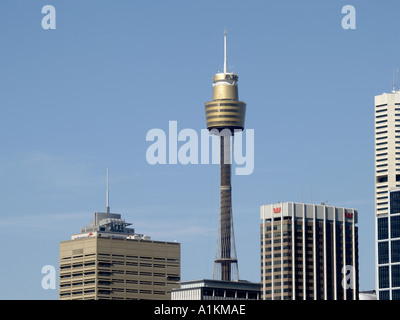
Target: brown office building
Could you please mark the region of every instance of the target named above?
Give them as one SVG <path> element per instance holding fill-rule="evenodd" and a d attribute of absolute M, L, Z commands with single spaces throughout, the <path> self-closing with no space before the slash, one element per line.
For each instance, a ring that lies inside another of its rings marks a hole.
<path fill-rule="evenodd" d="M 109 213 L 109 207 L 106 213 L 96 212 L 94 221 L 88 226 L 81 229 L 81 233 L 72 236 L 71 240 L 60 242 L 60 261 L 59 298 L 63 300 L 72 299 L 127 299 L 132 300 L 141 299 L 154 300 L 159 299 L 170 300 L 172 288 L 179 288 L 180 274 L 180 244 L 175 242 L 153 241 L 150 237 L 135 233 L 133 228 L 126 228 L 129 224 L 124 221 L 119 214 Z"/>
<path fill-rule="evenodd" d="M 358 210 L 322 205 L 287 202 L 261 206 L 260 212 L 261 224 L 261 281 L 262 299 L 267 300 L 357 300 L 359 289 L 358 248 Z"/>

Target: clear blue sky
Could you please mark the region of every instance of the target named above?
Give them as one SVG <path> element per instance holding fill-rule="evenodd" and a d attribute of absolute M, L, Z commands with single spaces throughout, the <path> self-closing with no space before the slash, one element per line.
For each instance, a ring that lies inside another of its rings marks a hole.
<path fill-rule="evenodd" d="M 110 204 L 112 212 L 120 213 L 136 230 L 157 240 L 178 241 L 182 244 L 182 281 L 212 277 L 216 241 L 219 204 L 219 169 L 217 165 L 149 165 L 146 161 L 146 133 L 153 128 L 168 129 L 168 121 L 178 121 L 178 129 L 192 128 L 199 132 L 205 127 L 204 103 L 212 98 L 212 76 L 222 68 L 224 27 L 228 32 L 228 68 L 239 74 L 239 97 L 247 103 L 246 128 L 255 130 L 255 170 L 251 176 L 233 176 L 233 209 L 240 278 L 260 282 L 259 205 L 282 201 L 319 202 L 359 209 L 360 290 L 374 289 L 374 169 L 373 110 L 374 96 L 392 90 L 392 70 L 400 67 L 399 21 L 400 3 L 396 1 L 146 1 L 52 1 L 8 0 L 0 2 L 0 108 L 1 112 L 0 141 L 0 254 L 0 299 L 58 299 L 58 290 L 43 290 L 41 268 L 50 264 L 58 268 L 59 244 L 92 220 L 94 212 L 105 210 L 106 167 L 110 169 Z M 56 7 L 56 30 L 43 30 L 41 9 L 46 3 Z M 356 9 L 356 30 L 344 30 L 341 25 L 343 5 L 352 4 Z"/>

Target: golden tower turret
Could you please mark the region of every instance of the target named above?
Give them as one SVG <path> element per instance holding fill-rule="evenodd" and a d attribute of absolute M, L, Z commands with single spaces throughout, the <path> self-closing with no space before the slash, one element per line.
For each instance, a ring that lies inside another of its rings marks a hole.
<path fill-rule="evenodd" d="M 228 73 L 226 66 L 226 31 L 224 37 L 224 73 L 217 73 L 213 78 L 213 100 L 205 104 L 207 127 L 210 130 L 215 129 L 219 130 L 228 129 L 232 130 L 236 129 L 243 130 L 245 121 L 246 103 L 242 102 L 238 100 L 238 88 L 237 84 L 238 80 L 238 75 L 233 73 Z"/>
<path fill-rule="evenodd" d="M 231 135 L 233 140 L 235 130 L 244 130 L 244 125 L 246 108 L 246 104 L 238 100 L 238 75 L 227 72 L 226 47 L 226 41 L 227 37 L 225 30 L 224 37 L 224 72 L 216 74 L 213 78 L 213 100 L 205 103 L 205 107 L 207 127 L 211 134 L 220 135 L 220 209 L 219 224 L 217 246 L 214 268 L 214 278 L 220 280 L 228 281 L 235 280 L 239 280 L 233 224 L 231 193 Z"/>

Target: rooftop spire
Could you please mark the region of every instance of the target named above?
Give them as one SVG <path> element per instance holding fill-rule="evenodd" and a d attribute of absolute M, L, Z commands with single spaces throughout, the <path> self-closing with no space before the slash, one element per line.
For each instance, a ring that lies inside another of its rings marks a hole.
<path fill-rule="evenodd" d="M 399 88 L 398 87 L 398 69 L 393 69 L 393 91 L 391 91 L 395 93 L 397 92 Z"/>
<path fill-rule="evenodd" d="M 107 184 L 106 199 L 106 213 L 110 213 L 109 200 L 109 170 L 107 167 Z"/>
<path fill-rule="evenodd" d="M 224 34 L 224 73 L 227 73 L 227 34 L 226 29 L 225 27 Z"/>

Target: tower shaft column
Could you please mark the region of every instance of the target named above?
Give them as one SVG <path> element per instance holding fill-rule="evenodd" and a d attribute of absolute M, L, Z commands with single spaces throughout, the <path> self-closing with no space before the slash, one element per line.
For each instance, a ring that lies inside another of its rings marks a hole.
<path fill-rule="evenodd" d="M 221 275 L 221 280 L 230 281 L 231 279 L 231 236 L 232 214 L 231 191 L 231 168 L 230 153 L 231 155 L 230 137 L 226 135 L 221 135 L 220 140 L 220 229 L 221 253 L 220 251 Z"/>

